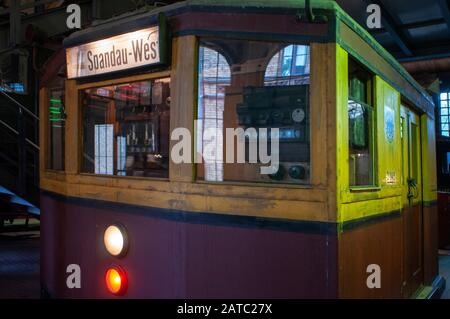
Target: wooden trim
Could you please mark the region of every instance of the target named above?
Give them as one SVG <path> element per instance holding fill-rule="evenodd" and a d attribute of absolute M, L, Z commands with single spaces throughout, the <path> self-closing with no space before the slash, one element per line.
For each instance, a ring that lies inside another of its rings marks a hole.
<path fill-rule="evenodd" d="M 40 176 L 41 179 L 51 179 L 61 181 L 66 181 L 66 174 L 64 171 L 50 170 L 45 170 Z"/>
<path fill-rule="evenodd" d="M 92 88 L 108 86 L 120 84 L 147 80 L 159 78 L 165 78 L 171 76 L 171 71 L 162 71 L 158 72 L 153 72 L 142 74 L 116 78 L 100 81 L 86 83 L 78 84 L 76 87 L 77 90 L 87 89 Z"/>
<path fill-rule="evenodd" d="M 65 95 L 66 111 L 67 119 L 66 117 L 65 144 L 65 172 L 74 174 L 79 172 L 80 152 L 79 148 L 81 132 L 80 125 L 81 121 L 78 103 L 79 103 L 78 92 L 75 80 L 66 80 L 65 85 L 66 90 Z"/>
<path fill-rule="evenodd" d="M 258 188 L 258 187 L 262 188 L 266 188 L 271 187 L 269 188 L 297 189 L 309 190 L 316 189 L 327 189 L 324 187 L 314 187 L 309 184 L 291 184 L 287 183 L 267 182 L 255 182 L 223 181 L 208 181 L 197 179 L 194 183 L 209 185 L 219 185 L 236 186 L 253 187 Z"/>
<path fill-rule="evenodd" d="M 43 190 L 67 196 L 89 199 L 94 199 L 112 202 L 190 212 L 208 212 L 214 214 L 266 217 L 294 220 L 315 221 L 336 221 L 328 215 L 326 202 L 328 194 L 326 190 L 319 191 L 305 190 L 293 190 L 287 194 L 287 189 L 259 189 L 255 195 L 255 189 L 243 187 L 236 189 L 225 186 L 213 188 L 209 185 L 203 185 L 183 182 L 145 181 L 140 182 L 135 180 L 75 175 L 66 175 L 67 182 L 53 179 L 41 178 L 41 186 Z"/>
<path fill-rule="evenodd" d="M 80 172 L 82 160 L 82 125 L 81 110 L 79 98 L 80 90 L 91 88 L 107 86 L 125 83 L 141 81 L 159 78 L 165 78 L 170 77 L 171 73 L 170 71 L 161 71 L 163 72 L 158 72 L 135 75 L 105 80 L 97 82 L 78 84 L 76 80 L 66 80 L 66 110 L 67 114 L 66 127 L 66 161 L 65 165 L 67 173 L 74 174 Z"/>
<path fill-rule="evenodd" d="M 177 128 L 185 128 L 189 130 L 191 135 L 191 154 L 194 151 L 194 125 L 196 90 L 197 58 L 197 40 L 195 36 L 184 36 L 173 39 L 172 63 L 173 71 L 171 79 L 171 96 L 170 123 L 170 132 Z M 195 167 L 193 153 L 191 159 L 191 163 L 185 163 L 175 164 L 172 160 L 172 155 L 169 165 L 169 175 L 171 181 L 194 181 L 195 177 L 194 172 Z M 170 139 L 170 151 L 177 142 L 177 141 Z"/>
<path fill-rule="evenodd" d="M 53 199 L 63 204 L 71 205 L 75 205 L 80 208 L 86 207 L 119 212 L 126 215 L 138 215 L 163 220 L 168 220 L 183 223 L 192 223 L 206 225 L 213 225 L 230 227 L 243 227 L 247 229 L 262 229 L 295 232 L 299 232 L 307 234 L 320 234 L 336 236 L 338 225 L 333 222 L 296 220 L 290 220 L 277 218 L 237 215 L 219 214 L 207 212 L 187 212 L 164 208 L 148 207 L 139 205 L 124 203 L 117 203 L 94 199 L 66 196 L 51 192 L 43 191 L 42 193 L 44 197 Z"/>
<path fill-rule="evenodd" d="M 327 165 L 327 150 L 326 146 L 328 141 L 327 136 L 327 114 L 329 97 L 327 95 L 328 87 L 333 86 L 331 77 L 326 75 L 331 73 L 329 63 L 331 54 L 327 44 L 320 44 L 312 43 L 311 48 L 310 105 L 310 131 L 311 159 L 311 185 L 327 185 L 327 171 L 324 169 Z"/>
<path fill-rule="evenodd" d="M 336 119 L 336 96 L 337 92 L 336 87 L 336 45 L 332 43 L 327 44 L 311 43 L 311 75 L 310 98 L 310 139 L 311 187 L 327 188 L 329 193 L 327 209 L 329 215 L 329 219 L 335 220 L 337 207 L 336 200 L 336 181 L 337 177 L 336 170 Z"/>
<path fill-rule="evenodd" d="M 77 175 L 82 176 L 87 176 L 105 178 L 110 178 L 125 179 L 136 180 L 140 180 L 144 179 L 152 182 L 154 181 L 158 181 L 169 182 L 169 179 L 167 178 L 151 177 L 131 176 L 112 175 L 104 174 L 99 174 L 91 173 L 81 172 Z"/>
<path fill-rule="evenodd" d="M 266 187 L 256 187 L 240 185 L 214 184 L 214 185 L 202 183 L 180 182 L 161 180 L 151 180 L 140 178 L 134 178 L 110 176 L 103 175 L 103 176 L 80 174 L 69 174 L 66 177 L 68 183 L 75 184 L 81 184 L 101 186 L 106 186 L 140 190 L 181 193 L 188 195 L 195 194 L 199 195 L 209 193 L 207 195 L 223 197 L 227 196 L 249 198 L 264 198 L 277 200 L 300 201 L 325 202 L 328 197 L 328 193 L 326 189 L 319 190 L 315 189 L 292 189 L 281 187 L 272 187 L 272 185 L 266 185 Z"/>

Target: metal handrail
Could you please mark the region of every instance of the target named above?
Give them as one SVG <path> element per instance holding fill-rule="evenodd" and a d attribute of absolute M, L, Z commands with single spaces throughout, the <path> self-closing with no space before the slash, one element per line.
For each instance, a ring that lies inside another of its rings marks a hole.
<path fill-rule="evenodd" d="M 12 127 L 4 121 L 0 120 L 0 124 L 7 128 L 16 135 L 19 135 L 19 132 Z M 40 149 L 40 147 L 36 144 L 27 138 L 24 140 L 37 150 L 39 151 Z"/>
<path fill-rule="evenodd" d="M 18 166 L 17 160 L 15 160 L 6 155 L 2 153 L 0 153 L 0 158 L 2 159 L 10 165 L 13 166 Z M 33 169 L 31 168 L 33 167 L 29 167 L 27 173 L 29 173 L 28 171 Z M 1 192 L 1 185 L 0 187 L 0 194 Z"/>
<path fill-rule="evenodd" d="M 1 93 L 11 101 L 17 106 L 18 106 L 21 111 L 25 111 L 25 113 L 26 113 L 32 117 L 36 120 L 39 121 L 39 117 L 37 116 L 27 108 L 18 101 L 16 100 L 11 96 L 5 92 L 1 90 L 0 89 L 0 93 Z"/>

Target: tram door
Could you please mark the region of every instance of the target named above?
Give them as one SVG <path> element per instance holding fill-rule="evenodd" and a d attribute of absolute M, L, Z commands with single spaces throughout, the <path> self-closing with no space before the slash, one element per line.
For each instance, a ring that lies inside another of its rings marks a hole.
<path fill-rule="evenodd" d="M 423 261 L 422 218 L 422 202 L 421 157 L 419 116 L 407 108 L 402 105 L 401 112 L 401 132 L 403 172 L 402 176 L 403 194 L 403 210 L 402 214 L 403 228 L 403 282 L 402 293 L 404 297 L 410 297 L 420 286 L 423 280 Z"/>

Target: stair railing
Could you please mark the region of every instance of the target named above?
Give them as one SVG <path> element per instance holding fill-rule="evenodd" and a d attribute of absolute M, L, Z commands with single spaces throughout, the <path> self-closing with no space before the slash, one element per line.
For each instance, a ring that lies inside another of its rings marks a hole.
<path fill-rule="evenodd" d="M 36 129 L 39 125 L 39 117 L 10 95 L 4 91 L 0 89 L 0 95 L 6 98 L 10 102 L 2 104 L 2 106 L 6 106 L 13 111 L 16 118 L 17 127 L 14 127 L 0 118 L 0 127 L 4 127 L 16 137 L 17 145 L 17 169 L 16 192 L 21 196 L 27 195 L 28 186 L 39 186 L 39 167 L 38 163 L 39 155 L 39 148 L 37 135 L 34 142 L 27 137 L 27 117 L 31 118 Z M 32 185 L 27 185 L 27 168 L 32 167 L 31 173 L 33 178 Z M 27 155 L 27 151 L 31 152 L 32 156 L 32 162 L 29 162 Z"/>

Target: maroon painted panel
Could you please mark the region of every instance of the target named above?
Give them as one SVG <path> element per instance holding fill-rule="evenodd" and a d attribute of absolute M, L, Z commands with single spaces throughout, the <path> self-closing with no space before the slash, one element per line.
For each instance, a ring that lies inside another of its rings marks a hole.
<path fill-rule="evenodd" d="M 179 31 L 192 30 L 249 32 L 255 32 L 267 34 L 275 34 L 315 36 L 327 36 L 328 28 L 328 24 L 324 23 L 310 23 L 300 22 L 294 14 L 284 15 L 261 13 L 239 13 L 235 12 L 231 13 L 199 12 L 190 12 L 178 15 L 171 19 L 171 26 L 175 32 Z"/>
<path fill-rule="evenodd" d="M 40 270 L 41 282 L 46 290 L 53 292 L 55 294 L 59 294 L 62 287 L 57 284 L 61 284 L 59 278 L 63 277 L 65 269 L 62 258 L 54 258 L 62 256 L 60 253 L 63 249 L 64 245 L 62 241 L 64 238 L 64 229 L 60 226 L 63 224 L 64 214 L 64 203 L 56 201 L 46 200 L 45 203 L 45 211 L 54 213 L 45 213 L 41 214 L 40 225 L 40 248 L 41 246 Z"/>
<path fill-rule="evenodd" d="M 196 224 L 147 216 L 143 214 L 132 214 L 114 209 L 91 207 L 60 201 L 47 195 L 41 196 L 42 223 L 42 279 L 51 295 L 58 297 L 85 297 L 106 298 L 111 296 L 106 290 L 103 278 L 108 265 L 119 264 L 128 272 L 129 288 L 125 297 L 140 298 L 335 298 L 337 294 L 336 274 L 337 266 L 336 240 L 335 235 L 325 235 L 263 229 L 205 224 Z M 130 242 L 128 254 L 120 259 L 109 256 L 102 244 L 103 232 L 107 225 L 118 221 L 127 228 Z M 65 267 L 70 263 L 80 264 L 82 273 L 82 289 L 65 289 Z"/>

